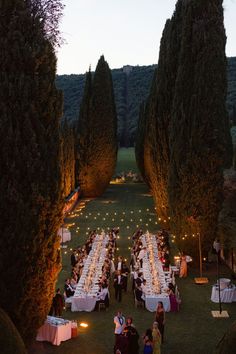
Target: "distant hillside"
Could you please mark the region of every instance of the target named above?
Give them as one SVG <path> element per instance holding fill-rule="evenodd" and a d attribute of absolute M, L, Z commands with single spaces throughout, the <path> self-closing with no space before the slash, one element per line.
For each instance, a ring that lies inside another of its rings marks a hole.
<path fill-rule="evenodd" d="M 134 142 L 140 105 L 142 101 L 146 99 L 148 95 L 154 72 L 156 65 L 144 66 L 136 66 L 132 67 L 127 65 L 119 69 L 113 69 L 112 73 L 115 97 L 118 119 L 118 133 L 119 141 L 121 146 L 133 146 Z M 57 84 L 58 88 L 62 89 L 64 93 L 64 119 L 65 117 L 72 123 L 78 117 L 79 111 L 79 106 L 82 98 L 85 75 L 73 75 L 63 75 L 57 76 Z M 231 115 L 235 106 L 236 109 L 236 57 L 228 58 L 228 90 L 227 107 Z"/>

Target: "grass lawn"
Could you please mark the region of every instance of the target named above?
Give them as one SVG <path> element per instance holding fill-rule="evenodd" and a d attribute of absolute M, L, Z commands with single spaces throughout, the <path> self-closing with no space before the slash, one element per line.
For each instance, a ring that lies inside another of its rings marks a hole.
<path fill-rule="evenodd" d="M 68 217 L 66 221 L 72 233 L 72 240 L 68 245 L 67 250 L 63 249 L 63 267 L 58 280 L 58 285 L 63 290 L 64 280 L 70 273 L 70 249 L 85 243 L 89 229 L 104 228 L 116 226 L 120 226 L 120 238 L 118 242 L 119 249 L 116 255 L 120 254 L 129 259 L 131 241 L 130 237 L 138 224 L 145 230 L 154 231 L 158 229 L 155 218 L 153 201 L 146 186 L 141 183 L 111 185 L 102 197 L 89 201 L 82 213 L 76 212 Z M 215 274 L 217 266 L 213 263 L 205 272 L 210 281 L 208 285 L 194 285 L 193 278 L 197 275 L 195 269 L 190 269 L 190 276 L 186 279 L 176 279 L 182 300 L 180 313 L 167 313 L 166 320 L 166 340 L 162 347 L 162 353 L 175 354 L 209 354 L 214 352 L 214 347 L 230 325 L 236 318 L 236 303 L 230 304 L 223 304 L 223 309 L 228 310 L 230 319 L 212 319 L 210 310 L 218 309 L 218 305 L 210 302 L 211 286 L 216 280 Z M 123 297 L 121 305 L 115 302 L 113 288 L 111 287 L 111 303 L 108 312 L 93 312 L 89 313 L 81 312 L 72 313 L 68 311 L 63 314 L 64 318 L 87 322 L 90 326 L 86 329 L 80 329 L 78 337 L 62 343 L 58 348 L 46 343 L 36 343 L 30 352 L 34 354 L 113 354 L 114 334 L 113 316 L 119 307 L 126 316 L 131 315 L 141 336 L 146 329 L 152 325 L 154 314 L 142 309 L 135 309 L 130 283 L 128 291 Z M 136 170 L 133 149 L 122 149 L 119 154 L 117 172 L 123 171 Z M 222 277 L 229 276 L 229 270 L 222 265 Z M 142 353 L 142 345 L 140 340 L 140 353 Z"/>

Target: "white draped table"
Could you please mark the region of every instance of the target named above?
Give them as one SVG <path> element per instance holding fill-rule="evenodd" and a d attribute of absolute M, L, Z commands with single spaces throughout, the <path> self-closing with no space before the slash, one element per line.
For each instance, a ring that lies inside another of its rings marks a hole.
<path fill-rule="evenodd" d="M 220 291 L 221 302 L 225 303 L 229 303 L 236 302 L 236 286 L 234 285 L 230 288 L 225 288 Z M 218 286 L 214 285 L 212 288 L 211 301 L 217 303 L 219 302 L 219 293 Z"/>
<path fill-rule="evenodd" d="M 74 296 L 72 297 L 71 306 L 71 312 L 81 311 L 85 311 L 90 312 L 94 310 L 96 304 L 97 298 L 97 293 L 99 289 L 99 280 L 102 275 L 102 269 L 105 259 L 107 255 L 107 251 L 106 247 L 108 242 L 108 237 L 104 232 L 100 235 L 97 235 L 92 245 L 92 248 L 85 263 L 83 271 L 80 279 L 77 285 Z M 87 284 L 88 280 L 88 274 L 91 274 L 91 270 L 92 268 L 92 278 L 88 281 L 90 281 L 89 285 Z"/>
<path fill-rule="evenodd" d="M 146 295 L 145 298 L 145 305 L 147 310 L 151 312 L 155 312 L 157 308 L 158 302 L 162 302 L 165 310 L 167 312 L 171 311 L 170 310 L 170 302 L 168 294 L 167 296 L 161 294 L 159 295 Z"/>
<path fill-rule="evenodd" d="M 168 284 L 171 282 L 175 282 L 174 276 L 171 271 L 165 272 L 163 271 L 163 267 L 161 262 L 158 258 L 158 248 L 156 239 L 155 235 L 147 233 L 141 237 L 142 244 L 146 247 L 147 251 L 143 259 L 143 267 L 142 269 L 145 280 L 146 278 L 147 290 L 145 296 L 145 306 L 148 311 L 153 312 L 157 309 L 158 302 L 162 302 L 166 312 L 170 311 L 170 302 L 168 292 Z"/>
<path fill-rule="evenodd" d="M 72 298 L 71 311 L 74 312 L 79 311 L 83 311 L 90 312 L 94 310 L 96 303 L 96 297 L 95 295 L 91 296 L 87 295 L 83 296 L 82 295 L 80 296 L 75 296 Z"/>
<path fill-rule="evenodd" d="M 60 318 L 56 318 L 51 316 L 48 316 L 46 321 L 45 321 L 44 325 L 39 328 L 38 333 L 36 339 L 38 341 L 46 341 L 50 342 L 54 345 L 55 345 L 59 346 L 63 340 L 64 341 L 71 339 L 71 334 L 72 322 L 70 321 L 66 321 Z"/>

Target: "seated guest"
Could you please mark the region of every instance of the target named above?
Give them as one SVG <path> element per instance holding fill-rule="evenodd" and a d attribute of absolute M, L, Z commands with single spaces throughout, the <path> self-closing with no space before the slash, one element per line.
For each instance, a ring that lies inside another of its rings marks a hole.
<path fill-rule="evenodd" d="M 66 280 L 64 288 L 66 295 L 66 297 L 69 297 L 73 296 L 75 291 L 73 289 L 70 283 L 70 279 L 69 278 L 67 279 Z"/>
<path fill-rule="evenodd" d="M 73 276 L 70 281 L 70 284 L 73 290 L 75 290 L 77 285 L 77 284 L 76 280 Z"/>
<path fill-rule="evenodd" d="M 146 280 L 144 279 L 143 278 L 143 283 L 141 284 L 141 288 L 144 295 L 146 294 L 147 290 Z"/>
<path fill-rule="evenodd" d="M 138 257 L 138 259 L 140 263 L 140 268 L 142 268 L 143 260 L 144 256 L 146 255 L 147 251 L 146 247 L 142 247 L 142 248 L 139 253 L 137 259 Z"/>
<path fill-rule="evenodd" d="M 143 273 L 141 271 L 140 273 L 139 271 L 138 276 L 135 281 L 136 285 L 137 286 L 141 286 L 142 282 L 143 282 L 143 278 L 142 277 Z"/>
<path fill-rule="evenodd" d="M 106 308 L 109 307 L 109 293 L 107 285 L 103 284 L 100 288 L 97 294 L 96 308 L 98 307 L 99 303 L 105 303 Z"/>

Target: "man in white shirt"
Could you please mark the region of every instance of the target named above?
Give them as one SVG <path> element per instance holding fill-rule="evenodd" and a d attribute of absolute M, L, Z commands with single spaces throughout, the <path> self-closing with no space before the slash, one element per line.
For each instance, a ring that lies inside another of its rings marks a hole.
<path fill-rule="evenodd" d="M 118 261 L 117 268 L 118 271 L 122 271 L 122 257 L 118 257 Z"/>
<path fill-rule="evenodd" d="M 146 281 L 144 278 L 142 284 L 141 282 L 141 287 L 143 295 L 144 295 L 143 298 L 144 300 L 145 298 L 145 297 L 147 290 Z"/>
<path fill-rule="evenodd" d="M 117 314 L 114 318 L 114 322 L 115 326 L 114 334 L 117 336 L 121 335 L 126 325 L 125 321 L 125 317 L 123 315 L 121 310 L 119 310 L 118 309 Z"/>

